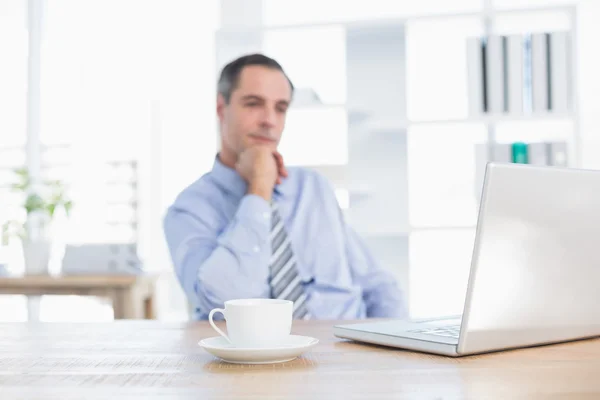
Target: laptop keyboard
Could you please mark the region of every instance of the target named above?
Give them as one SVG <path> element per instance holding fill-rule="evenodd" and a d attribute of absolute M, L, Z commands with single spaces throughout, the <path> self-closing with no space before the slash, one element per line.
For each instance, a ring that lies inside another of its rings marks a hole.
<path fill-rule="evenodd" d="M 460 331 L 460 325 L 447 325 L 449 326 L 430 327 L 421 329 L 417 329 L 409 330 L 409 332 L 416 333 L 432 335 L 442 336 L 454 338 L 458 338 Z"/>

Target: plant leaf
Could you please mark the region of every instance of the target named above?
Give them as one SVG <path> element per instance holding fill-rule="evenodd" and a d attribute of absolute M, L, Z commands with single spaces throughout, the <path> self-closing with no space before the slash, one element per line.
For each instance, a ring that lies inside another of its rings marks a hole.
<path fill-rule="evenodd" d="M 32 184 L 31 178 L 27 167 L 15 168 L 14 172 L 17 176 L 17 182 L 10 186 L 13 191 L 22 193 L 27 196 L 24 205 L 27 215 L 36 212 L 41 212 L 52 219 L 58 207 L 63 207 L 68 217 L 73 205 L 71 200 L 66 196 L 65 189 L 65 185 L 59 180 L 46 180 L 42 181 L 38 192 L 36 187 L 36 193 L 30 193 Z"/>
<path fill-rule="evenodd" d="M 43 211 L 46 207 L 45 208 L 45 203 L 41 196 L 35 193 L 28 195 L 25 203 L 25 207 L 27 214 L 31 214 L 32 212 L 39 211 Z"/>
<path fill-rule="evenodd" d="M 9 230 L 9 223 L 8 221 L 2 224 L 2 245 L 4 246 L 8 246 L 10 237 Z"/>
<path fill-rule="evenodd" d="M 46 209 L 51 219 L 53 217 L 55 212 L 56 206 L 56 204 L 54 203 L 50 203 L 46 205 Z"/>
<path fill-rule="evenodd" d="M 66 215 L 69 216 L 70 216 L 70 214 L 73 204 L 71 200 L 67 200 L 64 204 L 63 206 L 65 210 Z"/>
<path fill-rule="evenodd" d="M 25 229 L 23 224 L 17 221 L 13 220 L 9 220 L 2 224 L 2 244 L 6 246 L 9 244 L 11 237 L 18 237 L 22 239 L 25 238 Z"/>

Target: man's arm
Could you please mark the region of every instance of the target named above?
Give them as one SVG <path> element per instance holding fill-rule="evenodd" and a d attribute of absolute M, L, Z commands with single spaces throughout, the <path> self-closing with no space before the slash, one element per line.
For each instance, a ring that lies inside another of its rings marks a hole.
<path fill-rule="evenodd" d="M 345 236 L 348 259 L 353 275 L 363 289 L 363 296 L 367 309 L 367 317 L 382 318 L 388 317 L 403 318 L 408 316 L 405 299 L 401 290 L 392 274 L 382 268 L 374 258 L 371 252 L 359 236 L 352 227 L 342 221 L 345 226 Z"/>
<path fill-rule="evenodd" d="M 208 220 L 216 211 L 210 204 L 200 205 L 197 200 L 192 200 L 186 209 L 172 207 L 165 218 L 164 225 L 165 234 L 178 278 L 188 297 L 206 318 L 211 309 L 222 305 L 226 300 L 234 298 L 268 297 L 270 290 L 268 282 L 269 274 L 269 259 L 271 255 L 271 245 L 269 239 L 271 224 L 271 214 L 270 201 L 274 186 L 281 178 L 287 176 L 282 157 L 265 147 L 254 147 L 246 150 L 239 157 L 235 166 L 236 170 L 248 185 L 248 192 L 242 199 L 233 219 L 222 233 L 217 232 L 217 227 Z"/>
<path fill-rule="evenodd" d="M 164 220 L 164 232 L 177 276 L 189 299 L 205 318 L 212 308 L 221 306 L 226 300 L 234 298 L 268 297 L 269 293 L 268 279 L 269 275 L 268 265 L 271 251 L 268 239 L 270 230 L 271 216 L 269 203 L 265 199 L 253 194 L 248 194 L 242 200 L 234 217 L 225 230 L 219 234 L 208 220 L 203 220 L 201 216 L 215 213 L 208 204 L 192 213 L 185 209 L 173 207 L 169 210 Z"/>
<path fill-rule="evenodd" d="M 343 213 L 337 201 L 332 186 L 321 176 L 322 182 L 321 186 L 324 193 L 329 193 L 328 203 L 333 207 L 339 216 L 339 220 L 343 228 L 344 239 L 348 263 L 354 280 L 360 285 L 363 291 L 363 297 L 367 310 L 367 317 L 388 317 L 403 318 L 408 315 L 404 296 L 396 280 L 392 274 L 384 269 L 374 257 L 362 239 L 356 232 L 344 219 Z"/>

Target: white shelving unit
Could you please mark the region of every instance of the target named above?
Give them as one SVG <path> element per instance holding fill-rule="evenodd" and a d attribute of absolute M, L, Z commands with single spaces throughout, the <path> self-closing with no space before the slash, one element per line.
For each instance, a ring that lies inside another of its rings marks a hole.
<path fill-rule="evenodd" d="M 473 191 L 476 178 L 474 149 L 477 143 L 494 143 L 499 140 L 498 129 L 510 123 L 545 124 L 569 121 L 573 130 L 563 133 L 571 151 L 570 166 L 579 166 L 580 141 L 577 105 L 577 83 L 574 76 L 574 102 L 572 111 L 557 114 L 548 112 L 519 115 L 497 114 L 478 116 L 469 116 L 467 89 L 451 92 L 442 87 L 437 90 L 419 91 L 412 75 L 420 73 L 409 58 L 416 55 L 419 61 L 438 37 L 443 38 L 449 25 L 459 27 L 464 22 L 475 27 L 470 33 L 457 34 L 452 48 L 464 49 L 464 53 L 441 54 L 437 64 L 424 66 L 427 71 L 439 71 L 442 77 L 458 70 L 457 82 L 466 82 L 466 70 L 456 67 L 466 63 L 466 40 L 468 36 L 504 33 L 502 28 L 495 28 L 499 19 L 505 28 L 513 17 L 556 14 L 560 25 L 567 21 L 576 45 L 576 5 L 494 10 L 485 1 L 482 9 L 475 12 L 414 15 L 408 17 L 291 25 L 263 26 L 260 18 L 245 21 L 245 25 L 224 22 L 221 30 L 216 33 L 216 66 L 218 71 L 230 60 L 245 53 L 262 52 L 280 61 L 298 88 L 302 88 L 314 81 L 314 89 L 322 103 L 292 107 L 289 112 L 344 108 L 346 115 L 347 138 L 344 150 L 331 143 L 333 150 L 347 151 L 347 163 L 335 165 L 308 165 L 326 175 L 337 189 L 348 191 L 349 207 L 346 211 L 347 219 L 365 239 L 382 263 L 393 272 L 402 284 L 414 316 L 428 316 L 461 312 L 472 245 L 468 236 L 474 233 L 478 203 Z M 314 30 L 324 33 L 323 44 L 332 42 L 326 35 L 343 38 L 340 49 L 331 49 L 332 58 L 326 58 L 318 42 L 290 42 L 287 47 L 271 45 L 282 41 L 272 39 L 280 34 L 301 39 L 303 31 L 312 39 Z M 416 104 L 428 104 L 427 98 L 415 98 L 415 94 L 429 97 L 439 110 L 444 103 L 437 97 L 448 98 L 449 109 L 461 110 L 450 116 L 441 113 L 411 112 Z M 422 23 L 441 28 L 431 30 L 424 46 L 416 46 L 413 30 Z M 327 76 L 324 80 L 303 71 L 302 66 Z M 563 29 L 548 22 L 544 30 Z M 302 141 L 302 138 L 287 138 L 284 131 L 284 140 Z M 532 131 L 533 136 L 543 139 L 543 134 Z M 573 57 L 573 72 L 577 58 L 576 48 Z M 325 129 L 315 120 L 315 129 Z"/>

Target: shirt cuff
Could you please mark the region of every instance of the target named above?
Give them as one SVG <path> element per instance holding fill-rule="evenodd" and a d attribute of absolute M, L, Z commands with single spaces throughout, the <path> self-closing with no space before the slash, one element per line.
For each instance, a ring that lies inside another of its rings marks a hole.
<path fill-rule="evenodd" d="M 269 238 L 271 227 L 271 211 L 270 204 L 258 195 L 247 195 L 242 198 L 234 219 L 234 223 L 221 239 L 221 243 L 242 253 L 256 255 L 271 251 L 270 248 Z"/>
<path fill-rule="evenodd" d="M 257 195 L 250 194 L 243 197 L 238 208 L 236 216 L 240 220 L 252 220 L 270 230 L 271 220 L 271 208 L 269 203 L 261 197 Z"/>

